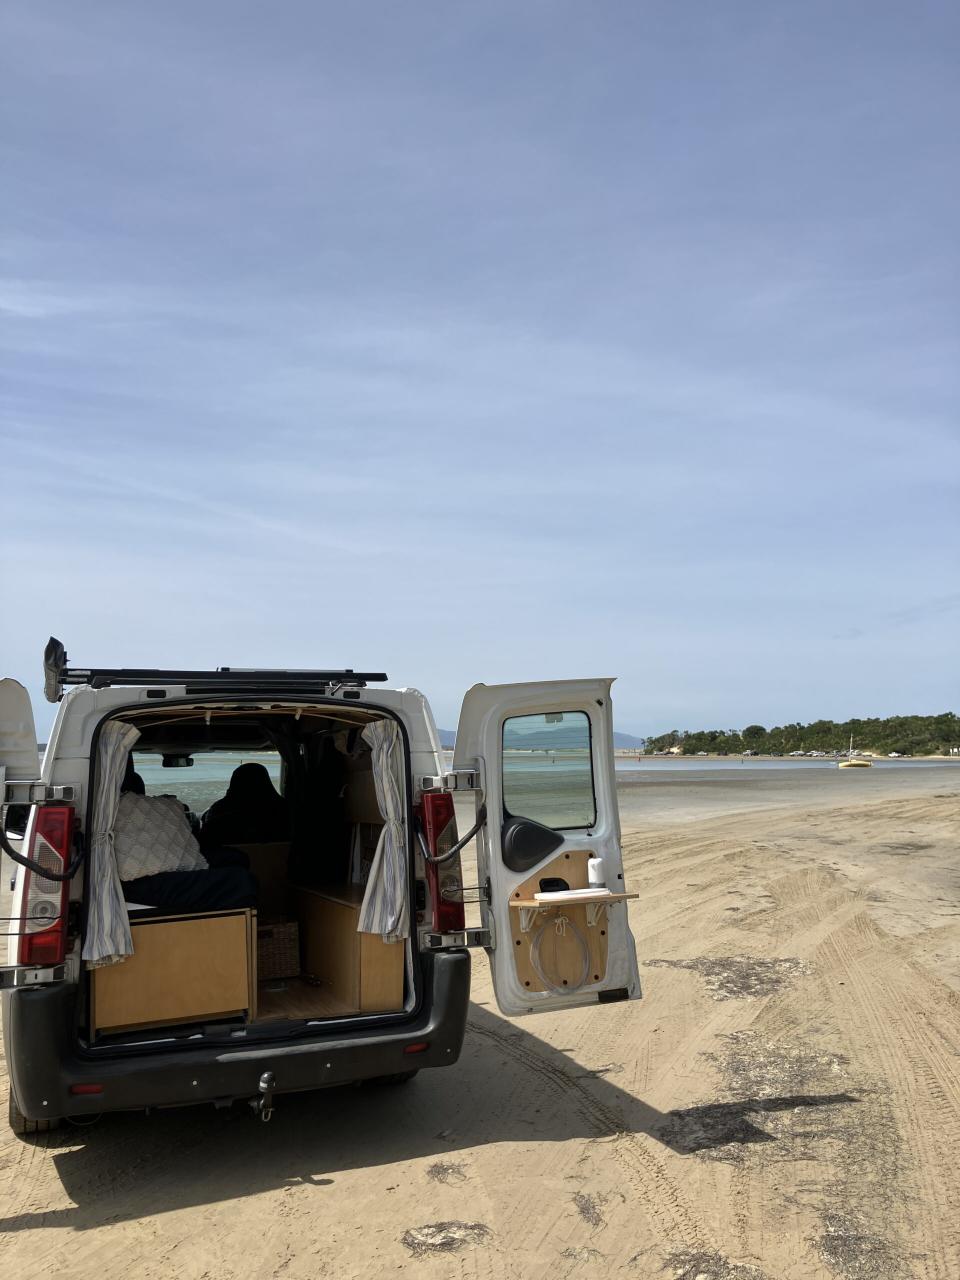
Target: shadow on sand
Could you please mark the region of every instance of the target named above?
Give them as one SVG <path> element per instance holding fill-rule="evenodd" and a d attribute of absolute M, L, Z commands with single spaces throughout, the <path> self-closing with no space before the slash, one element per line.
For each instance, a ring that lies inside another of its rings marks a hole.
<path fill-rule="evenodd" d="M 273 1121 L 264 1125 L 243 1105 L 219 1111 L 211 1107 L 109 1115 L 90 1128 L 67 1127 L 42 1138 L 72 1206 L 41 1212 L 27 1212 L 0 1219 L 0 1232 L 52 1226 L 83 1230 L 194 1206 L 222 1202 L 302 1184 L 327 1188 L 346 1170 L 384 1166 L 424 1157 L 443 1157 L 488 1143 L 561 1141 L 643 1135 L 683 1155 L 723 1144 L 776 1141 L 747 1119 L 747 1114 L 803 1106 L 815 1107 L 856 1101 L 847 1094 L 739 1101 L 664 1113 L 635 1098 L 607 1078 L 620 1068 L 586 1071 L 563 1052 L 474 1003 L 460 1062 L 451 1069 L 430 1071 L 403 1087 L 347 1087 L 279 1097 Z"/>

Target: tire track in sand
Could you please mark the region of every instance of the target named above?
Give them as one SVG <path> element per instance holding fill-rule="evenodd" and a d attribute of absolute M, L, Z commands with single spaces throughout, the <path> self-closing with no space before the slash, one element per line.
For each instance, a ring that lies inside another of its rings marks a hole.
<path fill-rule="evenodd" d="M 926 1275 L 933 1280 L 955 1280 L 960 1271 L 960 1202 L 954 1174 L 956 1156 L 960 1146 L 960 1073 L 957 1062 L 945 1053 L 939 1036 L 930 1034 L 927 1023 L 938 1007 L 946 990 L 914 966 L 892 961 L 885 951 L 887 941 L 878 927 L 863 914 L 831 936 L 820 948 L 827 970 L 843 973 L 843 997 L 833 996 L 842 1009 L 848 1038 L 856 1045 L 858 1056 L 875 1066 L 896 1100 L 901 1142 L 911 1162 L 915 1196 L 905 1199 L 902 1185 L 883 1189 L 891 1219 L 901 1218 L 922 1249 Z"/>
<path fill-rule="evenodd" d="M 524 1068 L 575 1099 L 582 1117 L 595 1128 L 598 1139 L 613 1134 L 612 1153 L 625 1168 L 631 1186 L 660 1229 L 663 1247 L 703 1248 L 706 1243 L 690 1206 L 677 1184 L 671 1179 L 662 1162 L 626 1129 L 624 1117 L 591 1096 L 587 1089 L 564 1071 L 511 1037 L 468 1020 L 469 1031 L 485 1038 Z"/>

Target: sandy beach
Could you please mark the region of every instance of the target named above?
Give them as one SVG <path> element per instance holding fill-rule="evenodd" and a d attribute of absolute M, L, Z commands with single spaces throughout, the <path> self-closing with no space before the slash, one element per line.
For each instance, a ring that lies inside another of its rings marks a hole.
<path fill-rule="evenodd" d="M 405 1087 L 348 1089 L 282 1099 L 269 1126 L 238 1107 L 108 1117 L 90 1130 L 68 1127 L 29 1146 L 1 1131 L 0 1212 L 6 1270 L 21 1277 L 310 1277 L 598 1277 L 613 1274 L 683 1280 L 955 1280 L 960 1273 L 960 908 L 960 767 L 769 773 L 741 771 L 624 775 L 620 780 L 628 886 L 642 895 L 631 911 L 646 995 L 639 1003 L 510 1021 L 497 1014 L 482 953 L 474 958 L 474 999 L 463 1057 L 454 1069 L 425 1073 Z"/>

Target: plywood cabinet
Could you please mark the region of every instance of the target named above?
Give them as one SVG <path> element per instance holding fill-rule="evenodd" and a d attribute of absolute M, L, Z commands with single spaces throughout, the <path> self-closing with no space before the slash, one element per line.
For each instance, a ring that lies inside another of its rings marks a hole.
<path fill-rule="evenodd" d="M 250 869 L 258 883 L 258 912 L 261 924 L 279 921 L 284 918 L 286 909 L 287 879 L 291 845 L 287 842 L 253 843 L 233 843 L 229 846 L 246 854 Z"/>
<path fill-rule="evenodd" d="M 316 890 L 297 890 L 301 940 L 302 969 L 305 976 L 323 983 L 333 997 L 359 1012 L 398 1011 L 403 1006 L 404 944 L 386 942 L 378 935 L 356 932 L 363 888 L 348 885 Z"/>
<path fill-rule="evenodd" d="M 101 1032 L 220 1018 L 234 1014 L 256 1015 L 256 912 L 240 911 L 173 917 L 151 917 L 131 924 L 135 953 L 122 963 L 92 970 L 92 1031 Z"/>

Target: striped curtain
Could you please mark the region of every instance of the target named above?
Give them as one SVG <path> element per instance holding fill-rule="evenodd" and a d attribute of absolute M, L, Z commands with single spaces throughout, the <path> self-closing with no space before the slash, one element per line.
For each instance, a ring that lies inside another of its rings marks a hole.
<path fill-rule="evenodd" d="M 403 745 L 398 725 L 391 718 L 373 722 L 363 729 L 362 736 L 371 748 L 374 784 L 383 826 L 372 864 L 358 919 L 358 932 L 380 934 L 385 941 L 399 941 L 409 936 L 409 910 L 405 835 L 403 821 L 405 780 Z"/>
<path fill-rule="evenodd" d="M 97 787 L 93 808 L 93 827 L 87 876 L 89 905 L 82 955 L 90 968 L 119 963 L 134 952 L 127 907 L 123 894 L 114 851 L 114 826 L 128 753 L 141 734 L 133 725 L 110 720 L 101 730 L 98 749 Z"/>

